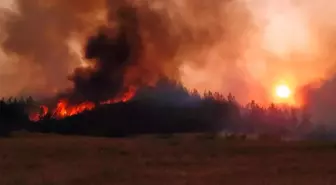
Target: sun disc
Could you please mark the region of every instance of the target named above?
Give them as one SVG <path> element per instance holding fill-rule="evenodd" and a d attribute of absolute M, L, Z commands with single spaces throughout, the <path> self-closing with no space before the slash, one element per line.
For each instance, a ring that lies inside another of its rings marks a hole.
<path fill-rule="evenodd" d="M 291 92 L 290 88 L 286 85 L 280 85 L 276 87 L 276 95 L 280 98 L 289 98 L 291 94 Z"/>

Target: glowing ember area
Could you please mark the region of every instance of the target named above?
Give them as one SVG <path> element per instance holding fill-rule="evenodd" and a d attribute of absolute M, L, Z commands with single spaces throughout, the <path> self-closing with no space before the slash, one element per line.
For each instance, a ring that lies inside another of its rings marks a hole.
<path fill-rule="evenodd" d="M 91 102 L 84 102 L 77 105 L 70 105 L 68 101 L 64 99 L 60 100 L 59 100 L 54 111 L 50 112 L 48 111 L 49 109 L 44 105 L 40 106 L 40 113 L 33 113 L 29 115 L 30 120 L 36 122 L 47 116 L 48 113 L 51 113 L 51 117 L 56 119 L 60 119 L 71 116 L 79 114 L 85 111 L 93 110 L 96 106 L 95 103 Z M 111 104 L 122 102 L 126 102 L 133 98 L 135 94 L 136 90 L 136 88 L 134 87 L 130 87 L 126 92 L 116 98 L 115 98 L 105 101 L 99 103 L 100 105 Z"/>

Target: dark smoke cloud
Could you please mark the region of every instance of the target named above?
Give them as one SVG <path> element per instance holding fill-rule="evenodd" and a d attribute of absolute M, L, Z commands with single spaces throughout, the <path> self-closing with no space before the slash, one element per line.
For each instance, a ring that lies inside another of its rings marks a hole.
<path fill-rule="evenodd" d="M 118 22 L 120 24 L 116 30 L 105 27 L 100 29 L 98 34 L 89 38 L 88 41 L 85 52 L 85 57 L 96 61 L 95 65 L 93 69 L 87 68 L 89 69 L 78 68 L 74 73 L 70 79 L 74 82 L 74 92 L 79 94 L 85 98 L 91 100 L 96 100 L 96 101 L 110 98 L 115 96 L 122 90 L 124 81 L 124 75 L 128 66 L 133 63 L 135 63 L 137 59 L 136 52 L 139 52 L 141 48 L 140 45 L 141 41 L 139 36 L 136 34 L 139 32 L 137 18 L 135 9 L 128 7 L 118 9 Z M 110 34 L 116 32 L 115 36 Z M 77 98 L 79 96 L 75 94 Z"/>
<path fill-rule="evenodd" d="M 4 49 L 7 54 L 11 53 L 19 56 L 20 63 L 27 63 L 37 67 L 42 74 L 33 77 L 44 78 L 44 84 L 49 89 L 66 87 L 70 67 L 76 59 L 68 50 L 67 41 L 76 33 L 82 37 L 87 35 L 89 28 L 97 25 L 90 22 L 90 16 L 100 11 L 107 11 L 106 22 L 100 26 L 97 32 L 88 37 L 84 49 L 86 59 L 91 62 L 93 67 L 78 68 L 70 75 L 70 79 L 73 83 L 73 96 L 91 100 L 99 100 L 111 97 L 131 85 L 154 85 L 161 77 L 179 81 L 181 76 L 180 67 L 186 64 L 193 67 L 200 68 L 206 66 L 208 54 L 214 50 L 222 53 L 225 57 L 223 66 L 233 69 L 226 72 L 236 74 L 231 70 L 237 70 L 236 61 L 245 49 L 244 33 L 252 28 L 249 13 L 242 4 L 234 1 L 211 0 L 206 2 L 202 0 L 166 1 L 157 0 L 145 1 L 117 1 L 113 0 L 101 1 L 67 1 L 59 0 L 44 2 L 36 0 L 30 1 L 18 0 L 20 14 L 9 15 L 5 25 L 7 38 L 3 44 Z"/>
<path fill-rule="evenodd" d="M 209 51 L 213 47 L 225 40 L 230 47 L 222 48 L 224 53 L 230 53 L 231 60 L 226 66 L 233 69 L 235 61 L 242 49 L 241 43 L 239 40 L 243 33 L 249 25 L 247 15 L 239 13 L 241 17 L 237 16 L 235 12 L 226 12 L 232 5 L 230 1 L 221 1 L 215 0 L 206 2 L 198 0 L 194 1 L 187 0 L 183 1 L 185 8 L 180 8 L 176 1 L 154 1 L 134 3 L 132 4 L 122 3 L 119 8 L 114 1 L 109 1 L 109 14 L 108 25 L 94 37 L 90 37 L 86 50 L 86 56 L 87 58 L 96 60 L 96 69 L 87 77 L 87 73 L 80 69 L 72 76 L 75 83 L 75 89 L 86 97 L 95 98 L 105 98 L 113 96 L 126 86 L 133 85 L 137 86 L 155 84 L 159 79 L 164 78 L 180 81 L 180 65 L 187 63 L 186 58 L 192 61 L 188 64 L 198 67 L 204 67 L 207 58 L 200 58 L 200 55 Z M 239 21 L 243 26 L 236 28 L 232 32 L 233 17 Z M 84 78 L 80 75 L 84 72 Z"/>

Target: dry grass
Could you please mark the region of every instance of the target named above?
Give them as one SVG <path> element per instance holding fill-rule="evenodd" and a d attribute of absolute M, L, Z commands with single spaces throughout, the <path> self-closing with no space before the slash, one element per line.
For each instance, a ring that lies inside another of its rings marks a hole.
<path fill-rule="evenodd" d="M 277 142 L 237 141 L 226 141 L 220 138 L 198 137 L 193 135 L 161 137 L 155 136 L 145 136 L 121 139 L 74 137 L 35 134 L 33 135 L 15 136 L 14 138 L 0 139 L 0 185 L 114 185 L 120 184 L 125 185 L 178 185 L 182 184 L 201 185 L 207 184 L 234 185 L 262 185 L 266 184 L 283 185 L 299 184 L 312 185 L 336 184 L 336 150 L 332 143 L 302 143 L 295 142 L 289 143 Z"/>

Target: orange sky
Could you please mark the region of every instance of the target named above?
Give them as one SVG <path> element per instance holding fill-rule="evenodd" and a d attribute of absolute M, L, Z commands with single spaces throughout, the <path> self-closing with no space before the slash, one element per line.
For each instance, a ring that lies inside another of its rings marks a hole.
<path fill-rule="evenodd" d="M 274 97 L 274 87 L 280 84 L 286 84 L 290 87 L 294 94 L 298 91 L 300 87 L 308 83 L 324 78 L 333 63 L 332 56 L 324 51 L 329 49 L 321 38 L 320 32 L 316 32 L 315 28 L 322 25 L 326 26 L 325 29 L 332 27 L 334 22 L 327 17 L 335 14 L 331 11 L 336 9 L 335 4 L 328 4 L 329 1 L 312 2 L 307 0 L 301 0 L 302 4 L 295 4 L 289 0 L 259 0 L 251 1 L 245 0 L 253 15 L 255 23 L 260 28 L 259 32 L 249 35 L 250 42 L 251 44 L 241 59 L 242 66 L 245 70 L 245 77 L 241 77 L 247 82 L 248 90 L 239 97 L 242 101 L 246 101 L 250 99 L 255 99 L 262 102 L 277 101 Z M 193 71 L 189 69 L 190 77 L 185 78 L 186 84 L 191 87 L 196 87 L 199 89 L 210 89 L 221 91 L 220 83 L 225 84 L 223 75 L 217 74 L 221 72 L 221 67 L 225 67 L 218 64 L 218 61 L 213 64 L 209 63 L 209 68 Z M 199 78 L 199 83 L 192 79 L 191 74 L 198 74 Z M 330 10 L 324 12 L 320 8 L 324 5 L 329 6 Z M 287 103 L 298 103 L 293 96 Z M 239 86 L 231 90 L 240 91 Z M 241 91 L 245 90 L 243 87 Z"/>

